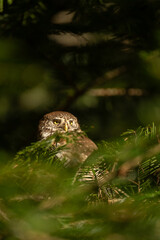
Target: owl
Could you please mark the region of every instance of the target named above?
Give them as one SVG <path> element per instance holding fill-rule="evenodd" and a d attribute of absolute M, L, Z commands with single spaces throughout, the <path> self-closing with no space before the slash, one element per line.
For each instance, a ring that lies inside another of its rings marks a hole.
<path fill-rule="evenodd" d="M 85 134 L 81 129 L 77 119 L 75 116 L 68 112 L 60 111 L 55 111 L 44 115 L 42 119 L 40 120 L 38 130 L 39 135 L 39 139 L 42 140 L 54 135 L 56 136 L 58 134 L 59 138 L 53 138 L 53 142 L 52 143 L 53 147 L 59 149 L 57 154 L 55 155 L 61 160 L 65 160 L 65 165 L 76 165 L 76 164 L 84 162 L 87 158 L 93 151 L 97 149 L 97 147 L 95 143 L 85 135 Z"/>

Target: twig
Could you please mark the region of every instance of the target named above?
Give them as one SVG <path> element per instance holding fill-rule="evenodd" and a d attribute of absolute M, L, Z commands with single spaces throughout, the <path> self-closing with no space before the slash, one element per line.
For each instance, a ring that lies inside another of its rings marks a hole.
<path fill-rule="evenodd" d="M 129 171 L 130 170 L 136 167 L 145 159 L 152 157 L 157 154 L 160 153 L 160 144 L 158 144 L 153 147 L 150 148 L 146 153 L 142 154 L 141 155 L 134 158 L 129 161 L 128 161 L 121 165 L 119 169 L 114 171 L 115 172 L 110 172 L 109 174 L 105 175 L 105 174 L 97 179 L 99 187 L 102 187 L 105 183 L 110 181 L 116 177 L 125 177 Z"/>
<path fill-rule="evenodd" d="M 129 161 L 128 161 L 121 165 L 121 167 L 120 167 L 118 172 L 118 176 L 126 176 L 126 175 L 130 169 L 132 169 L 136 167 L 145 159 L 152 157 L 152 156 L 157 154 L 160 153 L 160 144 L 158 144 L 148 150 L 147 152 L 136 157 Z"/>

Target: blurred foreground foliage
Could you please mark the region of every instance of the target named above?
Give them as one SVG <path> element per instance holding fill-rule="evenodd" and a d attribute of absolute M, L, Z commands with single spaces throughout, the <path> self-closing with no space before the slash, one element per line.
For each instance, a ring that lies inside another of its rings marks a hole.
<path fill-rule="evenodd" d="M 43 239 L 47 240 L 54 239 L 109 239 L 113 240 L 126 239 L 159 239 L 160 215 L 159 199 L 160 195 L 159 182 L 160 159 L 159 129 L 154 124 L 150 127 L 137 129 L 137 131 L 129 130 L 114 142 L 102 142 L 97 150 L 80 166 L 71 167 L 64 167 L 64 163 L 55 157 L 56 152 L 52 146 L 52 137 L 45 140 L 34 143 L 23 150 L 17 153 L 16 157 L 7 164 L 1 164 L 0 187 L 0 233 L 1 239 Z M 86 180 L 86 173 L 94 172 L 94 178 Z"/>

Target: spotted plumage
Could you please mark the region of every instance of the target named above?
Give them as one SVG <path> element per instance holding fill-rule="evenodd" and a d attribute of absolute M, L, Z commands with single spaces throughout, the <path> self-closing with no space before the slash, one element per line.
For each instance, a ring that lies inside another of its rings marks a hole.
<path fill-rule="evenodd" d="M 70 113 L 62 111 L 55 111 L 44 115 L 39 124 L 39 139 L 45 139 L 55 134 L 56 133 L 58 133 L 60 137 L 59 137 L 57 141 L 57 138 L 53 139 L 53 145 L 55 148 L 60 147 L 64 147 L 58 151 L 57 156 L 60 159 L 65 159 L 66 163 L 66 164 L 73 163 L 71 164 L 76 164 L 82 162 L 84 162 L 87 158 L 93 151 L 97 149 L 97 147 L 93 141 L 87 137 L 81 129 L 77 119 L 75 116 Z"/>

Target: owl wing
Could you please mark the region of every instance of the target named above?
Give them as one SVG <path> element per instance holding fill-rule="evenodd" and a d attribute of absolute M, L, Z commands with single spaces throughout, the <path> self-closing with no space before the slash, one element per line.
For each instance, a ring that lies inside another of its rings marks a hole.
<path fill-rule="evenodd" d="M 75 141 L 75 147 L 74 145 L 75 150 L 79 153 L 80 158 L 80 162 L 84 162 L 94 150 L 98 149 L 96 145 L 92 140 L 85 136 L 79 136 L 77 139 L 76 143 Z"/>
<path fill-rule="evenodd" d="M 80 162 L 84 162 L 90 155 L 93 151 L 98 149 L 97 145 L 90 139 L 89 138 L 85 136 L 82 136 L 78 138 L 75 144 L 75 150 L 76 148 L 78 152 L 80 157 Z M 95 174 L 94 174 L 92 169 L 87 167 L 82 167 L 80 164 L 80 167 L 78 171 L 77 171 L 73 181 L 73 183 L 77 181 L 77 180 L 84 183 L 84 182 L 88 182 L 93 183 L 91 182 L 95 181 Z"/>

